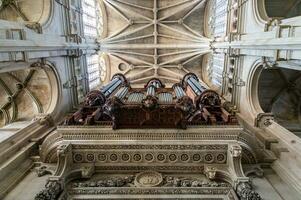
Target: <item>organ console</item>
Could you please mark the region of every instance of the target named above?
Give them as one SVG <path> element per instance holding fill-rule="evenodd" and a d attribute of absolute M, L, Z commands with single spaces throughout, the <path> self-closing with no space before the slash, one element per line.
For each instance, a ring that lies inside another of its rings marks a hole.
<path fill-rule="evenodd" d="M 116 74 L 109 83 L 99 90 L 91 91 L 87 96 L 81 108 L 75 113 L 65 119 L 65 125 L 84 125 L 107 124 L 111 124 L 113 129 L 128 128 L 185 128 L 190 125 L 207 124 L 236 124 L 237 120 L 235 114 L 227 112 L 222 106 L 220 96 L 215 91 L 208 89 L 206 85 L 200 81 L 195 74 L 190 73 L 185 76 L 181 82 L 173 85 L 172 88 L 166 88 L 164 84 L 158 79 L 152 79 L 142 88 L 132 88 L 130 84 L 124 76 L 120 74 Z"/>

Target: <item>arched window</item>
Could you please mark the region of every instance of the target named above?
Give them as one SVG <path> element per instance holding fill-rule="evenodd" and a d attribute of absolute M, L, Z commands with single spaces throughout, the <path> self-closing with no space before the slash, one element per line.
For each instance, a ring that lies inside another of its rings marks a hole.
<path fill-rule="evenodd" d="M 90 90 L 91 90 L 95 89 L 101 85 L 101 83 L 105 81 L 107 73 L 106 64 L 106 63 L 102 55 L 94 54 L 95 55 L 88 56 L 87 59 L 87 69 L 89 76 L 89 86 Z"/>
<path fill-rule="evenodd" d="M 210 85 L 213 88 L 218 90 L 222 88 L 221 87 L 223 82 L 223 75 L 225 63 L 225 55 L 222 53 L 215 53 L 211 55 L 208 55 L 207 59 L 208 59 L 207 67 L 204 75 L 208 77 L 209 78 L 204 79 L 206 83 Z"/>
<path fill-rule="evenodd" d="M 83 0 L 82 2 L 83 14 L 84 34 L 85 36 L 95 38 L 99 37 L 101 35 L 103 28 L 103 22 L 102 15 L 98 1 L 94 0 Z"/>
<path fill-rule="evenodd" d="M 223 37 L 226 35 L 227 27 L 227 23 L 228 11 L 227 13 L 228 7 L 228 0 L 217 0 L 210 2 L 209 6 L 210 6 L 209 16 L 210 15 L 208 23 L 209 24 L 209 28 L 211 31 L 211 36 L 216 38 Z"/>
<path fill-rule="evenodd" d="M 99 60 L 100 76 L 101 81 L 104 82 L 106 80 L 107 72 L 106 63 L 103 56 L 101 56 Z"/>

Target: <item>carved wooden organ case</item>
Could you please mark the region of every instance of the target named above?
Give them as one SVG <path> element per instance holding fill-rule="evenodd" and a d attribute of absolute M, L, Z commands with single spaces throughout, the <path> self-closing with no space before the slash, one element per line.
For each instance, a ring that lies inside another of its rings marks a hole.
<path fill-rule="evenodd" d="M 252 188 L 250 180 L 245 174 L 242 165 L 257 166 L 260 159 L 253 147 L 255 143 L 252 136 L 243 129 L 238 123 L 234 113 L 224 108 L 222 101 L 217 93 L 209 89 L 201 82 L 195 74 L 187 74 L 180 83 L 175 84 L 170 88 L 166 88 L 160 80 L 152 79 L 142 88 L 132 88 L 128 80 L 123 75 L 115 74 L 110 83 L 98 90 L 92 91 L 88 94 L 81 108 L 75 113 L 68 116 L 55 132 L 49 135 L 41 146 L 40 154 L 42 162 L 39 170 L 49 171 L 51 174 L 44 190 L 36 195 L 36 200 L 71 199 L 203 199 L 260 200 L 261 198 Z M 57 166 L 51 171 L 53 165 Z M 256 167 L 250 171 L 256 171 Z"/>

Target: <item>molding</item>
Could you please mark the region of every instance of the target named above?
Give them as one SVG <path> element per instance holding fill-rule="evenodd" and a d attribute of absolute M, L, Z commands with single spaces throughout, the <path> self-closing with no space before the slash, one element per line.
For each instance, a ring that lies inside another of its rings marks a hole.
<path fill-rule="evenodd" d="M 300 194 L 301 193 L 301 189 L 300 178 L 299 180 L 295 173 L 294 175 L 291 171 L 287 170 L 287 167 L 283 165 L 280 161 L 276 160 L 271 166 L 274 171 L 275 169 L 275 171 L 280 178 L 284 180 L 287 184 L 291 186 Z"/>

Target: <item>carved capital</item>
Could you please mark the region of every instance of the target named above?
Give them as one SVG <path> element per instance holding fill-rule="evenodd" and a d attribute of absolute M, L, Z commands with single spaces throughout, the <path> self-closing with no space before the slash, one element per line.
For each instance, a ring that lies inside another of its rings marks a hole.
<path fill-rule="evenodd" d="M 270 126 L 274 120 L 274 115 L 271 113 L 259 113 L 256 118 L 255 121 L 255 127 L 259 127 L 261 128 Z"/>

